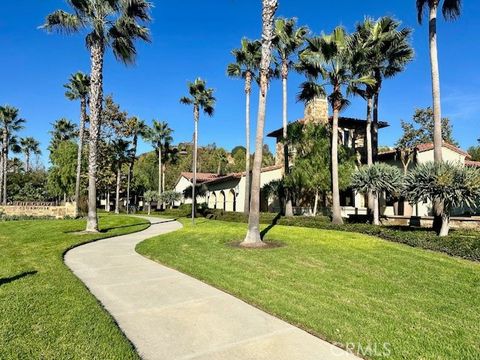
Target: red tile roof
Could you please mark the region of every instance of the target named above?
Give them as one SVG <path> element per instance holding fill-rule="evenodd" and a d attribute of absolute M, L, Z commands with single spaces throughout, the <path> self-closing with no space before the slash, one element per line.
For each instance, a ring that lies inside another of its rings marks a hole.
<path fill-rule="evenodd" d="M 480 167 L 480 162 L 478 161 L 465 161 L 465 166 L 476 167 Z"/>
<path fill-rule="evenodd" d="M 442 146 L 455 152 L 466 157 L 468 159 L 472 158 L 471 157 L 468 153 L 457 147 L 449 143 L 445 142 L 443 142 Z M 434 144 L 432 143 L 424 143 L 416 146 L 416 150 L 419 152 L 424 152 L 429 151 L 434 149 Z M 391 150 L 383 151 L 378 154 L 380 155 L 391 155 L 396 153 L 398 149 L 393 149 Z"/>
<path fill-rule="evenodd" d="M 197 171 L 197 182 L 203 182 L 217 178 L 222 176 L 215 173 L 198 173 Z M 191 172 L 182 172 L 181 175 L 182 176 L 186 178 L 190 181 L 193 179 L 193 173 Z"/>

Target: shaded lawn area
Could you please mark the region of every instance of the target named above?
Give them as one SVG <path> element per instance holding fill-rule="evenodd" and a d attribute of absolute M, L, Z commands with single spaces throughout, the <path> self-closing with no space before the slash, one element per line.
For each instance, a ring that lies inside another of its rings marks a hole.
<path fill-rule="evenodd" d="M 0 359 L 138 359 L 138 356 L 130 343 L 119 330 L 114 321 L 89 292 L 80 280 L 75 277 L 63 262 L 63 253 L 72 246 L 94 240 L 139 231 L 148 227 L 148 222 L 142 219 L 123 216 L 100 215 L 101 234 L 72 234 L 84 229 L 86 220 L 37 220 L 0 222 Z"/>
<path fill-rule="evenodd" d="M 211 284 L 312 333 L 331 342 L 350 347 L 368 349 L 361 354 L 367 358 L 378 359 L 385 358 L 384 343 L 391 352 L 390 359 L 480 359 L 480 264 L 360 234 L 295 227 L 276 226 L 267 233 L 266 240 L 282 240 L 286 246 L 267 250 L 254 250 L 234 248 L 226 244 L 243 239 L 246 231 L 246 224 L 199 219 L 194 229 L 188 220 L 181 220 L 185 226 L 182 230 L 147 240 L 137 246 L 137 251 L 146 256 Z"/>

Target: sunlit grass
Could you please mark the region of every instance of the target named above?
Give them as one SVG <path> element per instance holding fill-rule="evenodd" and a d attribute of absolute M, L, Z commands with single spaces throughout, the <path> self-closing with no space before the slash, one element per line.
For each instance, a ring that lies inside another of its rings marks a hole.
<path fill-rule="evenodd" d="M 179 231 L 148 240 L 138 245 L 137 250 L 142 254 L 220 288 L 248 302 L 332 342 L 343 344 L 376 345 L 379 350 L 386 342 L 391 352 L 391 359 L 479 359 L 480 350 L 480 265 L 446 255 L 409 247 L 360 234 L 293 227 L 276 226 L 267 234 L 266 239 L 282 241 L 286 246 L 267 250 L 248 250 L 226 246 L 232 241 L 241 240 L 246 231 L 246 225 L 199 219 L 194 229 L 188 220 L 183 220 L 185 227 Z M 366 352 L 366 357 L 382 359 L 383 351 Z"/>
<path fill-rule="evenodd" d="M 86 288 L 63 263 L 63 253 L 72 246 L 97 239 L 138 231 L 149 226 L 145 220 L 130 217 L 102 215 L 100 221 L 101 233 L 80 235 L 72 233 L 84 230 L 85 220 L 37 220 L 0 222 L 0 359 L 136 359 L 138 356 L 131 345 L 118 328 L 113 320 Z"/>

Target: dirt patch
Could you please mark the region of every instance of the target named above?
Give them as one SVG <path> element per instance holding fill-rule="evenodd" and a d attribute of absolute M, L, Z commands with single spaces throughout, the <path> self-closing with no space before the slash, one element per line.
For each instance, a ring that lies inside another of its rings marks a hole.
<path fill-rule="evenodd" d="M 286 244 L 281 241 L 273 240 L 263 241 L 261 244 L 257 245 L 241 245 L 242 241 L 232 241 L 227 243 L 226 245 L 230 247 L 242 249 L 259 250 L 265 250 L 278 248 L 286 246 Z"/>

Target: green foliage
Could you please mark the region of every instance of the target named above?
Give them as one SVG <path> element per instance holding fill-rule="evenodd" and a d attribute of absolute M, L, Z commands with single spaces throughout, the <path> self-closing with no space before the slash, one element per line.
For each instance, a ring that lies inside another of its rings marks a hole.
<path fill-rule="evenodd" d="M 158 189 L 158 164 L 157 157 L 155 152 L 150 152 L 140 156 L 135 162 L 133 169 L 133 187 L 138 193 L 142 193 L 148 190 Z"/>
<path fill-rule="evenodd" d="M 7 192 L 10 199 L 14 201 L 46 201 L 50 199 L 50 195 L 47 191 L 48 172 L 41 170 L 33 170 L 35 171 L 23 172 L 21 171 L 13 172 L 9 175 L 7 188 Z"/>
<path fill-rule="evenodd" d="M 149 190 L 144 193 L 144 199 L 148 204 L 152 204 L 151 203 L 158 200 L 159 198 L 158 192 L 151 190 Z"/>
<path fill-rule="evenodd" d="M 158 197 L 159 202 L 163 203 L 168 204 L 171 206 L 173 206 L 174 202 L 179 201 L 181 200 L 182 194 L 174 191 L 165 191 Z"/>
<path fill-rule="evenodd" d="M 73 196 L 75 190 L 77 158 L 78 145 L 71 141 L 60 141 L 55 149 L 51 149 L 50 157 L 52 165 L 49 172 L 48 181 L 48 187 L 49 191 L 52 195 L 61 197 L 65 194 L 68 196 Z"/>
<path fill-rule="evenodd" d="M 288 140 L 296 152 L 295 161 L 290 173 L 286 178 L 286 184 L 291 187 L 295 188 L 298 193 L 313 192 L 325 193 L 330 191 L 331 187 L 331 159 L 330 155 L 331 151 L 330 131 L 322 125 L 312 124 L 304 125 L 297 123 L 289 128 Z M 355 158 L 350 149 L 344 146 L 339 146 L 339 185 L 341 190 L 347 189 L 350 185 L 350 180 L 355 168 Z"/>
<path fill-rule="evenodd" d="M 480 161 L 480 146 L 470 146 L 467 151 L 473 161 Z"/>
<path fill-rule="evenodd" d="M 416 109 L 412 119 L 412 123 L 402 121 L 401 125 L 403 132 L 402 137 L 397 141 L 396 146 L 401 149 L 410 149 L 420 144 L 433 142 L 434 120 L 433 115 L 433 111 L 431 107 L 428 107 L 424 109 Z M 442 137 L 445 142 L 455 145 L 459 145 L 458 144 L 453 137 L 453 130 L 449 118 L 442 118 Z"/>
<path fill-rule="evenodd" d="M 381 192 L 386 192 L 392 194 L 400 194 L 403 183 L 403 177 L 398 167 L 388 165 L 384 163 L 377 163 L 371 166 L 365 165 L 358 169 L 353 175 L 351 184 L 352 188 L 362 193 L 372 192 L 377 194 L 378 197 Z"/>
<path fill-rule="evenodd" d="M 419 164 L 405 177 L 404 193 L 405 197 L 412 203 L 431 201 L 431 202 L 440 201 L 444 203 L 445 211 L 448 215 L 453 208 L 466 207 L 472 209 L 477 208 L 480 204 L 480 169 L 472 167 L 466 167 L 460 164 L 449 162 L 444 162 L 437 164 L 430 162 Z"/>
<path fill-rule="evenodd" d="M 78 131 L 77 125 L 65 118 L 61 118 L 52 124 L 53 128 L 50 132 L 51 138 L 49 148 L 51 152 L 58 148 L 60 142 L 69 141 L 73 140 L 77 137 Z"/>

